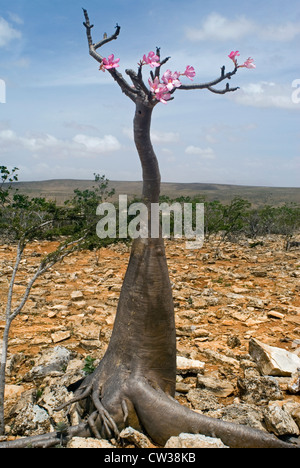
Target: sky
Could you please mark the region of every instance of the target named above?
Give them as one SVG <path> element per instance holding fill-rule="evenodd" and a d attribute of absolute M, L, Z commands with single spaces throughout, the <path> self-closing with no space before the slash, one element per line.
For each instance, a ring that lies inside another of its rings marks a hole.
<path fill-rule="evenodd" d="M 159 161 L 162 181 L 167 182 L 232 184 L 262 186 L 299 187 L 300 177 L 300 1 L 292 0 L 283 4 L 281 0 L 212 0 L 208 2 L 201 0 L 111 0 L 106 2 L 99 0 L 0 0 L 0 165 L 19 168 L 19 180 L 26 181 L 58 179 L 93 179 L 93 173 L 103 174 L 110 180 L 141 180 L 141 170 L 133 139 L 134 103 L 124 95 L 108 73 L 99 70 L 99 64 L 89 56 L 82 7 L 86 8 L 93 24 L 93 41 L 98 42 L 105 32 L 111 36 L 117 23 L 122 27 L 118 39 L 106 45 L 99 51 L 104 58 L 112 54 L 121 61 L 118 70 L 128 79 L 124 69 L 131 68 L 135 70 L 143 55 L 160 47 L 162 56 L 171 58 L 163 70 L 184 71 L 187 65 L 194 66 L 196 73 L 193 83 L 203 83 L 217 78 L 223 65 L 231 72 L 233 64 L 228 56 L 231 51 L 240 51 L 239 64 L 251 56 L 254 60 L 256 69 L 240 68 L 230 82 L 231 86 L 240 88 L 237 92 L 218 95 L 206 90 L 176 90 L 173 100 L 165 104 L 159 103 L 153 111 L 151 135 L 154 148 Z M 150 67 L 143 69 L 146 84 Z M 188 77 L 181 81 L 188 85 Z"/>

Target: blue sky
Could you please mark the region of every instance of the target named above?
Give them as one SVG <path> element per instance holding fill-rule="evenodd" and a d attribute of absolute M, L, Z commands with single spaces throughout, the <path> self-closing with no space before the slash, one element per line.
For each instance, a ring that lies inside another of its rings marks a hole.
<path fill-rule="evenodd" d="M 159 46 L 163 56 L 171 56 L 166 69 L 184 71 L 187 65 L 192 65 L 196 71 L 194 82 L 204 82 L 218 77 L 222 65 L 229 71 L 233 67 L 228 55 L 233 50 L 239 50 L 241 64 L 251 55 L 257 67 L 254 71 L 243 68 L 231 79 L 231 85 L 241 87 L 235 94 L 215 95 L 206 90 L 196 91 L 177 90 L 173 101 L 155 106 L 152 123 L 152 139 L 160 164 L 162 180 L 168 182 L 191 182 L 300 187 L 300 87 L 299 47 L 300 33 L 300 4 L 298 0 L 291 0 L 283 5 L 281 0 L 254 1 L 216 0 L 205 2 L 198 0 L 181 1 L 177 0 L 111 0 L 107 2 L 97 0 L 15 0 L 11 2 L 0 0 L 0 102 L 0 165 L 20 167 L 20 180 L 42 180 L 58 178 L 93 179 L 93 173 L 105 174 L 110 180 L 141 180 L 141 171 L 132 136 L 134 105 L 120 90 L 108 74 L 98 70 L 98 64 L 89 56 L 83 22 L 82 7 L 86 8 L 94 25 L 93 36 L 95 42 L 101 39 L 105 31 L 111 35 L 117 22 L 121 27 L 120 37 L 100 50 L 103 57 L 114 53 L 120 60 L 120 72 L 124 74 L 126 68 L 135 68 L 143 55 Z"/>

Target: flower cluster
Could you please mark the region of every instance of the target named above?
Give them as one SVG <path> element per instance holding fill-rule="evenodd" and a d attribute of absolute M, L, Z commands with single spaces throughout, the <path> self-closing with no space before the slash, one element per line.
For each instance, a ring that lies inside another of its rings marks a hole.
<path fill-rule="evenodd" d="M 168 69 L 163 75 L 161 81 L 157 75 L 154 79 L 152 74 L 152 80 L 150 77 L 148 81 L 152 93 L 159 102 L 166 104 L 171 98 L 171 94 L 174 89 L 180 87 L 182 84 L 179 78 L 184 75 L 192 81 L 196 74 L 193 66 L 187 66 L 185 72 L 181 73 L 176 71 L 174 72 Z M 143 59 L 139 62 L 139 66 L 149 65 L 152 68 L 156 68 L 161 66 L 160 61 L 160 57 L 151 50 L 147 55 L 143 55 Z M 237 57 L 240 56 L 239 51 L 232 51 L 228 56 L 234 63 L 236 68 L 241 68 L 243 67 L 251 69 L 257 68 L 253 59 L 249 57 L 244 63 L 243 65 L 238 65 Z M 100 68 L 103 71 L 119 67 L 119 58 L 115 59 L 113 54 L 107 58 L 103 58 Z"/>
<path fill-rule="evenodd" d="M 236 68 L 240 68 L 244 67 L 247 68 L 252 69 L 256 68 L 256 66 L 253 59 L 249 57 L 244 63 L 243 65 L 238 65 L 237 58 L 235 57 L 240 56 L 239 51 L 232 51 L 228 56 L 234 63 Z"/>
<path fill-rule="evenodd" d="M 149 78 L 148 82 L 150 87 L 151 92 L 153 93 L 156 99 L 165 104 L 170 100 L 171 96 L 170 92 L 174 89 L 180 87 L 182 83 L 179 79 L 180 76 L 185 76 L 192 80 L 195 75 L 195 71 L 193 67 L 187 66 L 184 73 L 176 72 L 172 72 L 171 70 L 167 70 L 162 77 L 161 80 L 156 76 L 153 80 Z M 151 68 L 160 67 L 159 57 L 152 51 L 147 55 L 143 55 L 143 59 L 140 63 L 141 66 L 149 64 Z"/>

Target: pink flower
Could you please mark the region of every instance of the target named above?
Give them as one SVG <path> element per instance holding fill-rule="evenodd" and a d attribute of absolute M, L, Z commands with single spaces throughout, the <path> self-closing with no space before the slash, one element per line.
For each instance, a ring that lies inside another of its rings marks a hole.
<path fill-rule="evenodd" d="M 245 67 L 251 69 L 252 69 L 256 68 L 256 66 L 253 62 L 255 61 L 253 59 L 249 57 L 244 63 L 244 64 L 239 67 Z"/>
<path fill-rule="evenodd" d="M 158 77 L 154 77 L 156 78 L 152 81 L 149 77 L 148 81 L 150 88 L 151 92 L 154 94 L 155 98 L 164 104 L 166 104 L 169 99 L 171 98 L 171 94 L 169 94 L 167 86 L 161 83 L 160 82 Z"/>
<path fill-rule="evenodd" d="M 148 54 L 148 56 L 144 55 L 143 58 L 144 64 L 149 64 L 151 68 L 158 67 L 160 66 L 159 59 L 159 57 L 152 51 L 151 50 Z"/>
<path fill-rule="evenodd" d="M 194 68 L 191 66 L 187 66 L 185 72 L 182 74 L 188 77 L 189 79 L 193 81 L 193 77 L 194 78 L 196 74 Z"/>
<path fill-rule="evenodd" d="M 161 85 L 158 77 L 155 77 L 154 81 L 152 81 L 149 77 L 148 82 L 150 86 L 150 89 L 153 94 L 157 93 L 159 90 Z"/>
<path fill-rule="evenodd" d="M 105 71 L 105 69 L 111 69 L 119 67 L 119 66 L 118 62 L 120 61 L 119 57 L 118 59 L 114 59 L 114 53 L 107 58 L 103 58 L 103 60 L 100 66 L 101 71 Z"/>
<path fill-rule="evenodd" d="M 240 56 L 239 51 L 232 51 L 228 56 L 234 63 L 237 67 L 237 61 L 236 57 L 239 56 Z"/>
<path fill-rule="evenodd" d="M 181 86 L 182 83 L 180 82 L 178 78 L 179 78 L 180 74 L 177 72 L 172 73 L 170 70 L 167 70 L 162 77 L 162 80 L 168 90 L 168 91 L 172 91 L 172 89 L 176 87 L 176 88 Z"/>
<path fill-rule="evenodd" d="M 168 89 L 164 85 L 160 84 L 159 88 L 157 91 L 155 95 L 157 100 L 159 100 L 161 103 L 166 104 L 169 99 L 171 99 L 171 94 L 168 93 Z"/>

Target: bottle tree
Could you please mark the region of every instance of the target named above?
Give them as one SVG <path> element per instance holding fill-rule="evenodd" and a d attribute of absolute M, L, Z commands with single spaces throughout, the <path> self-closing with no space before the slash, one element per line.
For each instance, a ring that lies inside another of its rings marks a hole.
<path fill-rule="evenodd" d="M 163 240 L 162 236 L 155 238 L 145 238 L 139 237 L 133 240 L 129 262 L 123 283 L 111 338 L 106 353 L 95 371 L 81 382 L 72 399 L 57 410 L 76 402 L 82 421 L 78 426 L 69 428 L 69 436 L 91 434 L 98 438 L 118 438 L 120 430 L 129 426 L 145 432 L 157 445 L 163 445 L 171 436 L 183 433 L 197 433 L 220 438 L 229 447 L 285 447 L 290 446 L 268 433 L 201 415 L 180 404 L 174 399 L 176 375 L 176 338 L 173 301 Z M 112 54 L 106 58 L 99 53 L 100 48 L 118 38 L 121 29 L 117 24 L 115 34 L 108 37 L 105 33 L 101 42 L 94 43 L 91 35 L 92 28 L 87 11 L 83 9 L 90 56 L 100 63 L 100 69 L 109 73 L 124 93 L 135 104 L 134 127 L 134 140 L 142 167 L 143 183 L 143 201 L 150 208 L 151 204 L 159 201 L 161 179 L 158 162 L 151 142 L 150 131 L 152 112 L 156 105 L 171 101 L 178 90 L 196 90 L 205 89 L 214 93 L 223 94 L 236 91 L 228 82 L 240 67 L 256 68 L 250 57 L 242 66 L 237 63 L 238 50 L 229 54 L 235 66 L 229 73 L 222 66 L 220 76 L 211 82 L 200 84 L 182 84 L 182 77 L 193 80 L 195 76 L 195 69 L 188 65 L 183 73 L 167 70 L 161 75 L 162 68 L 170 58 L 161 59 L 159 49 L 144 55 L 138 66 L 138 71 L 126 70 L 126 75 L 131 79 L 131 85 L 117 70 L 120 61 Z M 31 446 L 49 446 L 56 442 L 57 435 L 32 437 Z M 144 82 L 143 71 L 147 65 L 151 68 L 148 83 Z M 227 83 L 222 90 L 214 87 L 223 82 Z M 147 209 L 150 217 L 147 222 L 151 223 L 151 209 Z"/>
<path fill-rule="evenodd" d="M 173 300 L 166 258 L 163 237 L 149 238 L 140 237 L 133 240 L 129 262 L 121 292 L 112 334 L 107 350 L 97 369 L 83 381 L 74 398 L 80 403 L 82 417 L 87 416 L 90 429 L 95 436 L 107 438 L 116 437 L 122 428 L 129 426 L 145 431 L 155 443 L 163 445 L 171 436 L 184 432 L 198 433 L 219 437 L 229 446 L 274 446 L 282 444 L 276 438 L 244 426 L 240 426 L 203 416 L 181 405 L 174 399 L 176 375 L 176 339 Z M 100 69 L 109 73 L 124 93 L 136 105 L 133 125 L 135 145 L 141 162 L 143 181 L 143 202 L 148 206 L 159 201 L 161 179 L 158 162 L 150 139 L 150 128 L 153 109 L 160 103 L 165 104 L 174 98 L 174 93 L 180 90 L 194 90 L 206 89 L 214 93 L 223 94 L 236 91 L 228 82 L 240 67 L 256 68 L 251 57 L 242 65 L 238 65 L 237 58 L 240 52 L 234 51 L 228 54 L 234 65 L 233 71 L 227 72 L 222 66 L 220 76 L 211 82 L 200 84 L 182 84 L 181 78 L 194 79 L 196 70 L 188 65 L 183 73 L 167 70 L 162 74 L 162 68 L 170 58 L 161 59 L 159 48 L 146 54 L 139 63 L 137 72 L 126 69 L 126 75 L 130 78 L 131 84 L 117 70 L 120 61 L 112 54 L 106 58 L 98 53 L 102 47 L 118 38 L 120 31 L 119 24 L 111 37 L 104 34 L 102 41 L 94 43 L 92 37 L 92 28 L 87 11 L 84 10 L 86 32 L 90 54 L 100 65 Z M 148 83 L 144 82 L 143 71 L 147 66 L 151 68 Z M 223 90 L 214 87 L 223 82 L 227 83 Z M 149 209 L 149 224 L 151 221 L 151 209 Z"/>

